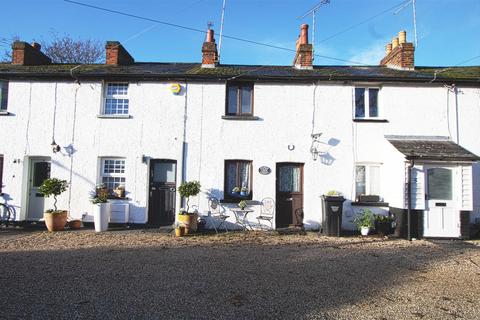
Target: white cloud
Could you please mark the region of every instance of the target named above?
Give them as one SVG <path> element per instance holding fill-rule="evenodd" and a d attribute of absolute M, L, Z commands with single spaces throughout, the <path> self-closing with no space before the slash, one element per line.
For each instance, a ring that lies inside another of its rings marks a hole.
<path fill-rule="evenodd" d="M 380 61 L 385 55 L 385 46 L 388 41 L 380 40 L 382 41 L 377 41 L 366 47 L 358 50 L 354 53 L 351 56 L 348 60 L 360 63 L 366 65 L 378 65 Z"/>

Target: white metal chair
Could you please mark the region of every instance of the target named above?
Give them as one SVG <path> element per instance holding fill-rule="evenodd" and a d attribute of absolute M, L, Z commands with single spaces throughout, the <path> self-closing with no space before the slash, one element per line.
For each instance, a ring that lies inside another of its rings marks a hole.
<path fill-rule="evenodd" d="M 261 207 L 260 214 L 257 218 L 260 227 L 263 231 L 263 225 L 261 222 L 261 220 L 267 221 L 270 225 L 270 229 L 273 230 L 273 221 L 275 209 L 275 201 L 271 198 L 267 197 L 261 200 Z"/>
<path fill-rule="evenodd" d="M 225 229 L 226 232 L 228 232 L 228 227 L 227 229 L 226 221 L 229 217 L 230 216 L 225 214 L 223 208 L 222 208 L 218 199 L 214 197 L 211 197 L 208 202 L 209 206 L 209 214 L 213 219 L 212 218 L 212 223 L 216 233 L 218 234 L 218 229 L 223 225 Z M 217 227 L 216 224 L 215 220 L 217 220 L 217 219 L 221 221 Z"/>

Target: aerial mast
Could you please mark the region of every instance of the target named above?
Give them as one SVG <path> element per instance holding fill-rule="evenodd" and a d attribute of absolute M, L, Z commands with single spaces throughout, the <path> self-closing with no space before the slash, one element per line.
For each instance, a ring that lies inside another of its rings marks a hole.
<path fill-rule="evenodd" d="M 312 40 L 313 50 L 314 52 L 315 44 L 315 34 L 316 30 L 315 25 L 315 19 L 316 13 L 320 8 L 321 6 L 326 5 L 330 3 L 330 0 L 323 0 L 321 1 L 301 16 L 297 18 L 300 20 L 311 14 L 312 16 Z M 314 57 L 314 53 L 312 56 L 312 61 Z"/>

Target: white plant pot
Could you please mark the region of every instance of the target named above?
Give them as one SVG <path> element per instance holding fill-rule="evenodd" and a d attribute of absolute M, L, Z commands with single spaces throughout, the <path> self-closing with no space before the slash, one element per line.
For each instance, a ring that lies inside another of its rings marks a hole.
<path fill-rule="evenodd" d="M 370 230 L 370 228 L 368 227 L 361 227 L 360 232 L 361 230 L 361 235 L 363 236 L 367 236 L 369 234 Z"/>
<path fill-rule="evenodd" d="M 102 232 L 107 230 L 111 212 L 111 204 L 109 203 L 100 203 L 94 205 L 94 214 L 93 212 L 94 219 L 95 231 L 98 232 Z"/>

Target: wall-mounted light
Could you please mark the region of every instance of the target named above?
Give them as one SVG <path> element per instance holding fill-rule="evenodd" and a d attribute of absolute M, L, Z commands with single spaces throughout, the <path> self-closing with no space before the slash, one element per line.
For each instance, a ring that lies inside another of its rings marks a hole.
<path fill-rule="evenodd" d="M 142 163 L 147 164 L 150 157 L 146 156 L 147 155 L 142 155 Z"/>
<path fill-rule="evenodd" d="M 61 150 L 61 147 L 56 143 L 54 139 L 53 138 L 51 145 L 53 153 L 57 153 L 58 152 Z"/>

